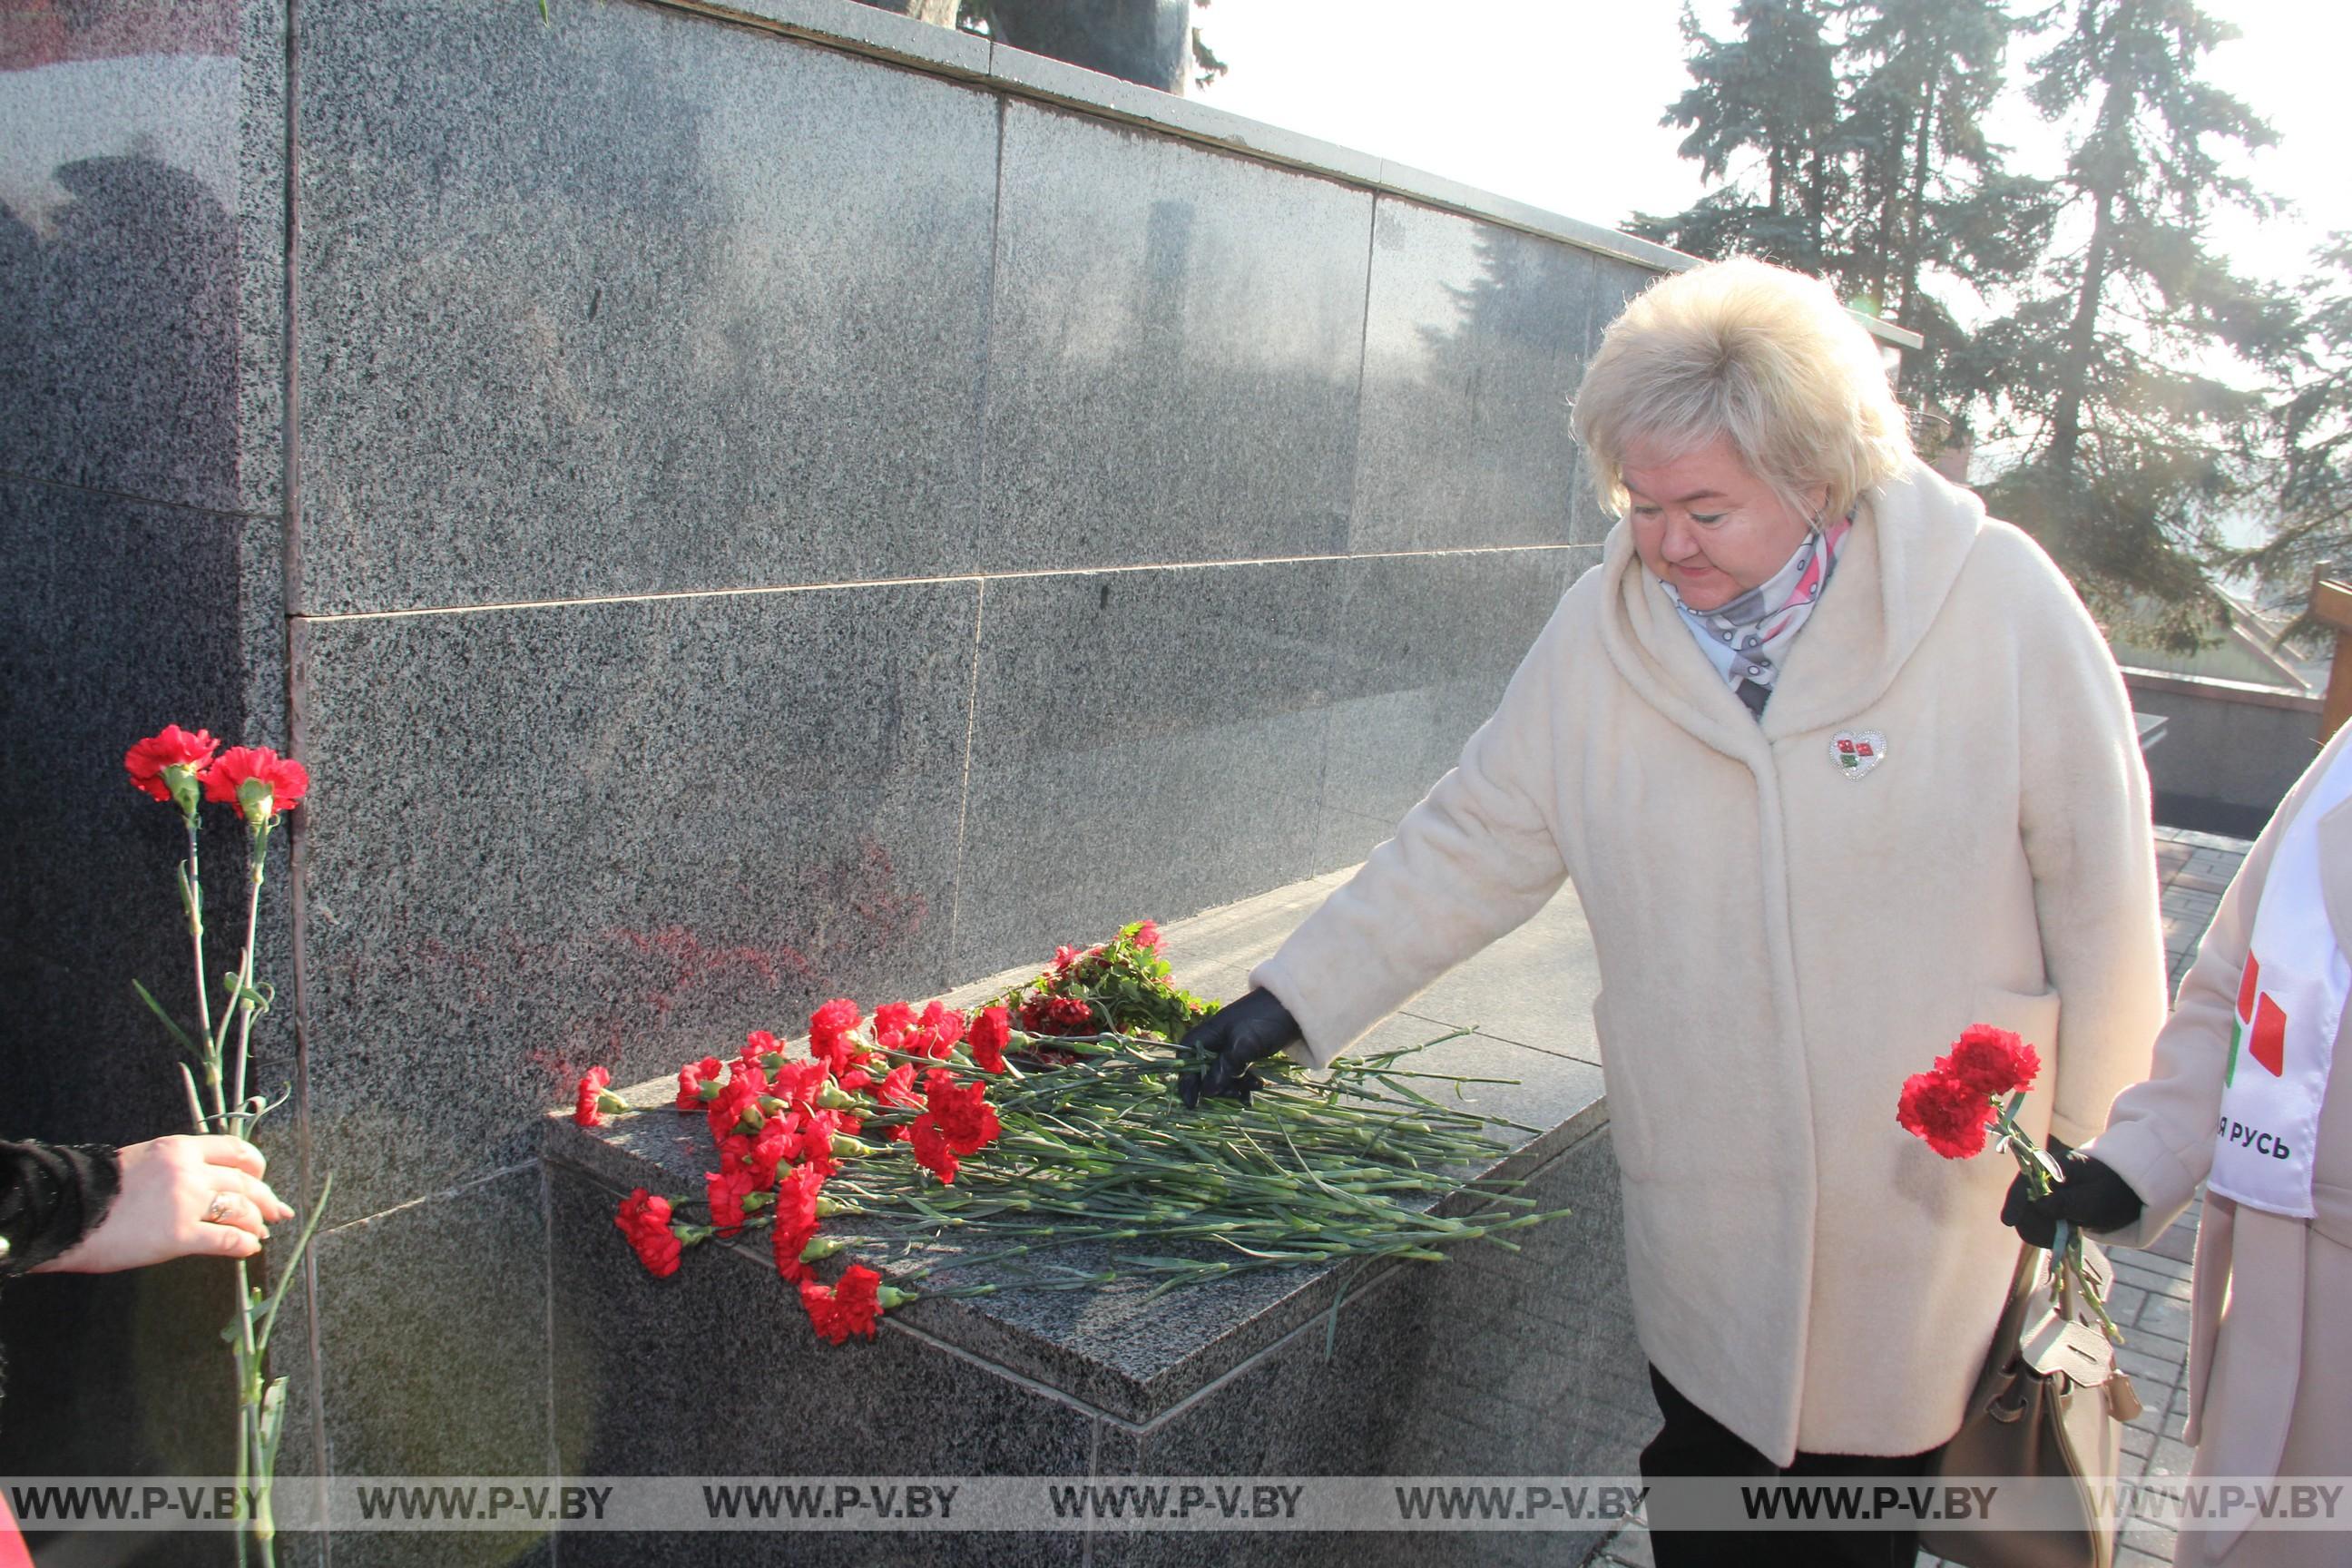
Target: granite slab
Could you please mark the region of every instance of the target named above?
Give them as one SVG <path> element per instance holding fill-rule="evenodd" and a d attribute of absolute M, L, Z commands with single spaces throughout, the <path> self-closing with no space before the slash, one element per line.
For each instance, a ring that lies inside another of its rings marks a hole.
<path fill-rule="evenodd" d="M 1589 356 L 1593 300 L 1608 291 L 1600 276 L 1614 264 L 1592 252 L 1384 196 L 1375 211 L 1350 552 L 1583 542 L 1573 505 L 1580 455 L 1570 429 L 1570 404 Z"/>
<path fill-rule="evenodd" d="M 1307 875 L 1328 719 L 1328 684 L 1340 563 L 1311 561 L 990 581 L 983 608 L 952 968 L 958 977 L 986 973 L 1049 955 L 1058 943 L 1090 940 L 1145 913 L 1168 921 Z"/>
<path fill-rule="evenodd" d="M 6 73 L 9 161 L 32 180 L 11 180 L 11 201 L 0 213 L 0 471 L 155 501 L 226 511 L 271 512 L 282 499 L 285 261 L 286 0 L 155 0 L 127 14 L 123 7 L 50 7 Z"/>
<path fill-rule="evenodd" d="M 447 615 L 298 622 L 299 732 L 314 784 L 303 853 L 308 1110 L 316 1160 L 337 1173 L 339 1209 L 362 1216 L 530 1159 L 539 1111 L 592 1064 L 625 1082 L 713 1050 L 730 1055 L 750 1027 L 786 1028 L 830 994 L 933 990 L 945 984 L 977 586 L 946 584 L 616 602 Z"/>
<path fill-rule="evenodd" d="M 1118 1281 L 1085 1291 L 1013 1291 L 992 1297 L 921 1301 L 900 1315 L 907 1328 L 1119 1420 L 1141 1426 L 1164 1417 L 1244 1362 L 1331 1312 L 1403 1265 L 1354 1263 L 1248 1274 L 1150 1300 L 1149 1280 Z M 1435 1044 L 1402 1065 L 1419 1071 L 1515 1081 L 1476 1085 L 1466 1090 L 1477 1113 L 1493 1118 L 1497 1154 L 1460 1169 L 1460 1181 L 1518 1181 L 1584 1140 L 1602 1122 L 1600 1073 L 1587 1064 L 1475 1036 Z M 630 1090 L 630 1100 L 655 1109 L 603 1129 L 581 1129 L 560 1111 L 546 1121 L 545 1157 L 598 1184 L 607 1196 L 600 1221 L 608 1233 L 618 1197 L 636 1185 L 682 1197 L 700 1193 L 702 1173 L 711 1163 L 708 1134 L 696 1119 L 664 1110 L 675 1084 L 656 1079 Z M 1396 1018 L 1369 1036 L 1363 1052 L 1423 1045 L 1448 1030 Z M 626 1280 L 634 1268 L 617 1235 L 599 1237 L 583 1223 L 563 1233 L 604 1242 L 594 1265 Z M 1484 1206 L 1476 1192 L 1458 1189 L 1437 1204 L 1442 1214 Z M 1067 1260 L 1091 1268 L 1092 1251 L 1071 1248 Z M 766 1263 L 755 1238 L 741 1249 L 754 1262 Z M 690 1255 L 687 1273 L 705 1261 Z"/>
<path fill-rule="evenodd" d="M 996 183 L 997 104 L 952 81 L 656 5 L 567 4 L 551 27 L 520 8 L 437 0 L 307 0 L 301 9 L 303 524 L 299 610 L 316 614 L 951 574 L 973 565 L 981 476 L 978 435 Z"/>
<path fill-rule="evenodd" d="M 343 1476 L 547 1475 L 554 1468 L 546 1375 L 548 1248 L 543 1167 L 534 1162 L 452 1193 L 324 1231 L 315 1239 L 321 1390 L 330 1473 Z M 336 1563 L 484 1564 L 525 1562 L 546 1545 L 545 1533 L 355 1531 L 336 1532 L 330 1550 Z"/>
<path fill-rule="evenodd" d="M 1024 102 L 1005 104 L 990 363 L 982 563 L 992 571 L 1331 554 L 1343 543 L 1350 488 L 1371 203 L 1366 191 Z"/>
<path fill-rule="evenodd" d="M 1356 558 L 1341 573 L 1340 608 L 1333 622 L 1329 704 L 1315 852 L 1317 870 L 1353 864 L 1391 836 L 1406 813 L 1454 765 L 1468 737 L 1486 720 L 1565 591 L 1598 552 L 1579 547 Z"/>

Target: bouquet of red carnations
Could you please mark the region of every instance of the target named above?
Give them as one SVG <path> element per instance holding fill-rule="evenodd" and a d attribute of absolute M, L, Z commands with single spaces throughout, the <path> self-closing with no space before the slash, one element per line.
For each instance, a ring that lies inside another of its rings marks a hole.
<path fill-rule="evenodd" d="M 1502 1152 L 1487 1118 L 1433 1100 L 1419 1085 L 1497 1082 L 1411 1071 L 1397 1050 L 1343 1064 L 1318 1079 L 1276 1065 L 1248 1104 L 1213 1101 L 1193 1113 L 1176 1107 L 1170 1081 L 1190 1066 L 1168 1043 L 1215 1007 L 1172 986 L 1156 927 L 1145 921 L 1084 952 L 1065 947 L 1042 974 L 968 1016 L 941 1005 L 827 1003 L 813 1015 L 804 1054 L 755 1031 L 732 1062 L 709 1057 L 680 1069 L 675 1110 L 703 1115 L 719 1160 L 698 1202 L 635 1191 L 615 1221 L 648 1272 L 676 1274 L 684 1247 L 766 1229 L 779 1275 L 796 1286 L 814 1331 L 834 1343 L 874 1332 L 882 1312 L 919 1297 L 975 1297 L 1014 1289 L 1081 1289 L 1143 1277 L 1159 1291 L 1250 1270 L 1377 1258 L 1444 1260 L 1445 1246 L 1474 1239 L 1512 1247 L 1505 1233 L 1559 1217 L 1517 1196 L 1463 1181 L 1462 1166 Z M 585 1126 L 630 1110 L 595 1068 L 580 1083 L 574 1118 Z M 891 1279 L 856 1262 L 828 1286 L 815 1267 L 852 1245 L 892 1255 Z M 1468 1188 L 1480 1205 L 1465 1215 L 1432 1213 L 1439 1197 Z M 942 1281 L 940 1277 L 992 1265 L 987 1282 Z M 1056 1259 L 1082 1244 L 1093 1250 L 1086 1267 Z"/>
<path fill-rule="evenodd" d="M 188 1058 L 179 1064 L 193 1132 L 249 1140 L 257 1123 L 285 1101 L 250 1091 L 251 1037 L 255 1019 L 271 1006 L 275 992 L 255 971 L 257 936 L 269 843 L 284 816 L 303 800 L 310 784 L 305 766 L 268 748 L 238 746 L 224 750 L 210 733 L 171 725 L 130 747 L 123 760 L 132 786 L 179 812 L 186 852 L 176 872 L 181 917 L 192 947 L 194 1013 L 185 1026 L 142 983 L 132 981 L 138 994 Z M 251 1512 L 237 1538 L 237 1562 L 244 1563 L 249 1540 L 265 1565 L 274 1563 L 273 1477 L 285 1422 L 287 1377 L 268 1377 L 267 1352 L 287 1291 L 326 1208 L 332 1175 L 321 1182 L 309 1221 L 291 1243 L 280 1243 L 278 1283 L 266 1294 L 253 1283 L 244 1258 L 235 1262 L 236 1310 L 223 1334 L 233 1360 L 238 1405 L 236 1470 L 239 1496 L 251 1495 Z M 200 806 L 206 803 L 229 807 L 245 826 L 247 910 L 238 967 L 223 974 L 217 1015 L 207 976 L 204 890 L 200 861 Z"/>
<path fill-rule="evenodd" d="M 1968 1026 L 1948 1055 L 1938 1058 L 1930 1070 L 1906 1079 L 1898 1105 L 1898 1122 L 1948 1159 L 1969 1159 L 1983 1151 L 1993 1133 L 2016 1160 L 2035 1196 L 2045 1195 L 2061 1178 L 2057 1163 L 2021 1129 L 2016 1116 L 2042 1067 L 2036 1049 L 2015 1034 L 1980 1023 Z M 2092 1275 L 2084 1272 L 2082 1234 L 2061 1223 L 2055 1241 L 2062 1265 L 2051 1279 L 2053 1295 L 2069 1280 L 2091 1308 L 2107 1336 L 2120 1345 L 2124 1338 L 2107 1313 Z"/>

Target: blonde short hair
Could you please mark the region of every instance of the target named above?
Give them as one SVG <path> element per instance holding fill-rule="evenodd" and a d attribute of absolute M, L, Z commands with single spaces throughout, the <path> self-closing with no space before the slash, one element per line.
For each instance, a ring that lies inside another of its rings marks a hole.
<path fill-rule="evenodd" d="M 1827 487 L 1830 516 L 1843 512 L 1864 492 L 1905 472 L 1914 458 L 1907 425 L 1874 340 L 1821 280 L 1750 258 L 1706 264 L 1660 280 L 1638 296 L 1608 329 L 1574 398 L 1573 420 L 1601 505 L 1614 517 L 1629 506 L 1622 466 L 1635 446 L 1661 447 L 1680 453 L 1722 437 L 1747 467 L 1797 510 L 1811 511 L 1812 492 Z"/>

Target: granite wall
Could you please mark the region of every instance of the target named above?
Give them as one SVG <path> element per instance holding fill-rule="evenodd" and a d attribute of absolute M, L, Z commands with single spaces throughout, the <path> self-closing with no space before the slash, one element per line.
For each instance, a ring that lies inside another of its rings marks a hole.
<path fill-rule="evenodd" d="M 337 1185 L 281 1359 L 299 1400 L 289 1469 L 540 1473 L 557 1462 L 549 1381 L 548 1188 L 534 1154 L 538 1114 L 592 1063 L 628 1083 L 840 994 L 926 995 L 1147 913 L 1170 920 L 1359 859 L 1446 765 L 1599 538 L 1563 407 L 1601 327 L 1671 254 L 1370 158 L 844 0 L 737 0 L 728 12 L 633 0 L 86 0 L 18 8 L 0 45 L 0 523 L 12 578 L 0 647 L 11 863 L 0 942 L 7 1133 L 123 1142 L 168 1128 L 175 1110 L 167 1051 L 127 982 L 181 975 L 168 918 L 172 823 L 121 783 L 122 746 L 169 720 L 296 747 L 315 780 L 271 900 L 283 1005 L 263 1037 L 262 1079 L 295 1090 L 269 1145 L 282 1191 Z M 226 1300 L 211 1272 L 184 1268 L 121 1280 L 23 1282 L 0 1303 L 16 1367 L 0 1430 L 0 1470 L 208 1469 L 226 1394 L 207 1347 Z M 390 1537 L 337 1544 L 339 1561 L 393 1552 Z"/>

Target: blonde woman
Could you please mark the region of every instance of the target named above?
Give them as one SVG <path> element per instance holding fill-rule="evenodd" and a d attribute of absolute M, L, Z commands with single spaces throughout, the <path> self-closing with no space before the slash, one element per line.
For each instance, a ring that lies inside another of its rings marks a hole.
<path fill-rule="evenodd" d="M 1744 259 L 1702 267 L 1654 284 L 1610 329 L 1580 386 L 1573 417 L 1601 500 L 1618 518 L 1601 563 L 1570 589 L 1460 763 L 1252 979 L 1254 991 L 1187 1037 L 1208 1059 L 1191 1093 L 1227 1093 L 1274 1050 L 1324 1064 L 1443 973 L 1524 921 L 1573 879 L 1590 923 L 1604 988 L 1594 1009 L 1622 1194 L 1630 1290 L 1665 1426 L 1643 1457 L 1648 1477 L 1917 1470 L 1956 1430 L 2011 1281 L 2017 1243 L 2000 1225 L 2001 1163 L 1944 1161 L 1895 1123 L 1896 1092 L 1972 1021 L 2019 1030 L 2049 1064 L 2023 1117 L 2034 1136 L 2086 1139 L 2144 1064 L 2163 1009 L 2163 971 L 2146 781 L 2121 681 L 2094 624 L 2042 552 L 1916 460 L 1874 342 L 1819 281 Z M 1906 1534 L 1759 1535 L 1736 1548 L 1669 1530 L 1655 1537 L 1658 1562 L 1910 1562 Z"/>

